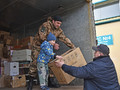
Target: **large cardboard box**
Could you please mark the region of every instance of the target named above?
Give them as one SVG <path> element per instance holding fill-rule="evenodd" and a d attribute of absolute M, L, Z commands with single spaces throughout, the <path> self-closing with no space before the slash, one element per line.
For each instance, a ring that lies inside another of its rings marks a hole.
<path fill-rule="evenodd" d="M 25 75 L 18 75 L 16 76 L 12 76 L 12 86 L 13 88 L 18 87 L 22 87 L 26 86 L 26 79 Z"/>
<path fill-rule="evenodd" d="M 63 61 L 64 59 L 65 64 L 79 67 L 82 66 L 86 65 L 87 64 L 79 48 L 77 48 L 73 50 L 69 50 L 62 55 L 63 57 Z M 50 62 L 49 63 L 48 65 L 53 72 L 59 83 L 60 84 L 68 84 L 73 80 L 76 78 L 74 77 L 70 75 L 69 75 L 62 70 L 61 68 L 57 68 L 54 63 L 55 60 Z"/>
<path fill-rule="evenodd" d="M 31 56 L 31 50 L 29 49 L 24 49 L 22 50 L 13 50 L 12 61 L 32 61 Z"/>
<path fill-rule="evenodd" d="M 13 76 L 18 75 L 19 75 L 19 62 L 5 62 L 4 67 L 4 74 L 7 75 Z"/>
<path fill-rule="evenodd" d="M 13 56 L 20 55 L 31 55 L 31 50 L 29 49 L 24 49 L 22 50 L 13 50 Z"/>
<path fill-rule="evenodd" d="M 22 87 L 26 86 L 26 79 L 25 75 L 20 75 L 12 76 L 6 75 L 8 76 L 3 75 L 1 76 L 0 77 L 0 88 L 3 87 L 11 87 L 15 88 L 18 87 Z"/>
<path fill-rule="evenodd" d="M 32 55 L 17 55 L 13 57 L 12 56 L 12 61 L 32 61 L 31 56 Z"/>

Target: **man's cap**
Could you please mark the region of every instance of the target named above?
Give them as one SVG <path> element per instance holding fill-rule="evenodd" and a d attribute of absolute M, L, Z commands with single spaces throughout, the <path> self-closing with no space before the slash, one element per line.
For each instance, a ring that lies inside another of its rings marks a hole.
<path fill-rule="evenodd" d="M 104 54 L 109 55 L 109 51 L 110 53 L 109 48 L 107 45 L 101 44 L 100 45 L 96 47 L 97 46 L 93 46 L 92 48 L 93 50 L 102 52 Z"/>
<path fill-rule="evenodd" d="M 59 16 L 53 16 L 53 18 L 51 18 L 55 21 L 59 21 L 62 22 L 62 18 Z"/>
<path fill-rule="evenodd" d="M 48 36 L 47 37 L 47 41 L 56 40 L 56 39 L 55 35 L 50 32 Z"/>

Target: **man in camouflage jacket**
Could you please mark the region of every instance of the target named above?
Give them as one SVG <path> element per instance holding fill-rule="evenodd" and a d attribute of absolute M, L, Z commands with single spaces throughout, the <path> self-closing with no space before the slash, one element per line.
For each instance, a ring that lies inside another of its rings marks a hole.
<path fill-rule="evenodd" d="M 74 44 L 64 35 L 63 31 L 60 27 L 62 23 L 62 20 L 60 16 L 54 16 L 53 18 L 49 17 L 46 23 L 45 21 L 39 28 L 39 30 L 35 36 L 33 41 L 32 48 L 32 56 L 31 56 L 33 61 L 30 65 L 29 72 L 30 77 L 36 77 L 37 73 L 36 61 L 40 50 L 40 47 L 41 43 L 47 39 L 47 36 L 50 32 L 56 36 L 56 38 L 57 38 L 64 43 L 69 47 L 73 49 L 74 48 L 75 48 Z M 54 47 L 58 47 L 58 46 L 57 42 Z"/>

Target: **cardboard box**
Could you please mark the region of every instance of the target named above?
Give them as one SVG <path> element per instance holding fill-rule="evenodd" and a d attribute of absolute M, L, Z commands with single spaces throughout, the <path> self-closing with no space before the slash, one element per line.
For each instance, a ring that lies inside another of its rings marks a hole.
<path fill-rule="evenodd" d="M 7 45 L 11 45 L 12 44 L 12 40 L 10 39 L 6 39 L 6 43 Z"/>
<path fill-rule="evenodd" d="M 29 45 L 25 46 L 22 46 L 21 50 L 22 49 L 32 49 L 32 45 L 27 44 Z"/>
<path fill-rule="evenodd" d="M 5 45 L 2 44 L 0 44 L 0 48 L 1 48 Z"/>
<path fill-rule="evenodd" d="M 4 75 L 4 67 L 1 67 L 1 75 Z"/>
<path fill-rule="evenodd" d="M 0 31 L 0 36 L 3 35 L 9 36 L 10 34 L 10 32 L 2 31 Z"/>
<path fill-rule="evenodd" d="M 14 45 L 13 48 L 13 50 L 21 50 L 22 49 L 22 45 Z"/>
<path fill-rule="evenodd" d="M 4 75 L 2 76 L 0 76 L 0 88 L 3 87 L 5 87 L 4 79 Z"/>
<path fill-rule="evenodd" d="M 0 57 L 0 75 L 4 75 L 4 69 L 3 62 Z"/>
<path fill-rule="evenodd" d="M 17 44 L 17 40 L 12 36 L 4 36 L 4 43 L 8 45 L 13 45 Z"/>
<path fill-rule="evenodd" d="M 3 51 L 1 47 L 0 50 L 0 57 L 3 57 Z"/>
<path fill-rule="evenodd" d="M 19 40 L 17 40 L 17 44 L 14 46 L 14 50 L 27 49 L 32 49 L 32 44 L 34 37 L 30 36 L 28 37 L 26 37 Z"/>
<path fill-rule="evenodd" d="M 29 49 L 25 49 L 23 50 L 14 50 L 13 53 L 12 57 L 12 61 L 32 61 L 31 56 L 31 50 Z"/>
<path fill-rule="evenodd" d="M 26 79 L 25 75 L 9 76 L 8 74 L 7 76 L 3 75 L 0 77 L 0 87 L 14 87 L 12 88 L 18 87 L 22 87 L 26 86 Z"/>
<path fill-rule="evenodd" d="M 6 87 L 11 87 L 10 83 L 11 81 L 11 76 L 7 76 L 4 75 L 0 76 L 0 86 L 1 88 Z"/>
<path fill-rule="evenodd" d="M 16 45 L 17 44 L 17 40 L 13 37 L 11 36 L 7 36 L 5 39 L 7 45 Z"/>
<path fill-rule="evenodd" d="M 8 47 L 6 46 L 2 48 L 3 56 L 5 58 L 9 58 L 10 57 Z"/>
<path fill-rule="evenodd" d="M 3 57 L 3 49 L 2 51 L 3 47 L 3 44 L 0 44 L 0 57 Z"/>
<path fill-rule="evenodd" d="M 13 50 L 13 56 L 22 55 L 31 55 L 31 50 L 29 49 L 24 49 L 22 50 Z"/>
<path fill-rule="evenodd" d="M 12 61 L 32 61 L 31 55 L 17 55 L 12 57 Z"/>
<path fill-rule="evenodd" d="M 14 88 L 18 87 L 22 87 L 26 86 L 26 79 L 25 75 L 18 75 L 16 76 L 12 76 L 12 87 Z"/>
<path fill-rule="evenodd" d="M 4 67 L 4 63 L 6 62 L 10 62 L 10 60 L 11 59 L 2 57 L 0 58 L 1 60 L 1 66 Z"/>
<path fill-rule="evenodd" d="M 19 40 L 19 44 L 24 46 L 31 45 L 32 45 L 33 39 L 33 37 L 31 36 L 27 37 L 24 38 Z"/>
<path fill-rule="evenodd" d="M 73 50 L 69 50 L 62 55 L 63 57 L 63 61 L 64 59 L 65 64 L 79 67 L 83 66 L 87 64 L 79 48 L 77 48 Z M 70 75 L 69 75 L 62 70 L 61 68 L 57 68 L 54 63 L 55 60 L 50 62 L 49 63 L 48 65 L 53 72 L 59 83 L 60 84 L 68 84 L 73 80 L 76 78 L 74 77 Z"/>
<path fill-rule="evenodd" d="M 8 75 L 5 75 L 4 77 L 4 81 L 5 87 L 11 87 L 11 79 L 12 77 Z"/>
<path fill-rule="evenodd" d="M 19 75 L 19 62 L 6 62 L 4 65 L 4 74 L 7 75 L 13 76 L 18 75 Z"/>

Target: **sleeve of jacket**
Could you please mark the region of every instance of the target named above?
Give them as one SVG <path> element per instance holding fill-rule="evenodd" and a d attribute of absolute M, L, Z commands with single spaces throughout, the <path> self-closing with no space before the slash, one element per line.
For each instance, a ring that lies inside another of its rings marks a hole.
<path fill-rule="evenodd" d="M 38 34 L 39 34 L 39 40 L 42 42 L 46 40 L 48 33 L 50 29 L 50 26 L 48 22 L 43 23 L 41 26 L 40 26 Z"/>
<path fill-rule="evenodd" d="M 45 53 L 45 54 L 51 57 L 51 59 L 54 59 L 55 53 L 54 54 L 52 49 L 51 49 L 49 45 L 45 44 L 44 45 L 43 49 Z"/>
<path fill-rule="evenodd" d="M 67 73 L 75 77 L 80 78 L 93 78 L 95 73 L 94 66 L 92 64 L 88 64 L 84 66 L 80 67 L 69 66 L 65 64 L 62 66 L 62 70 Z"/>
<path fill-rule="evenodd" d="M 73 49 L 74 48 L 75 48 L 74 44 L 64 35 L 63 31 L 62 31 L 59 36 L 59 38 L 58 36 L 59 40 L 66 44 L 67 46 Z"/>

